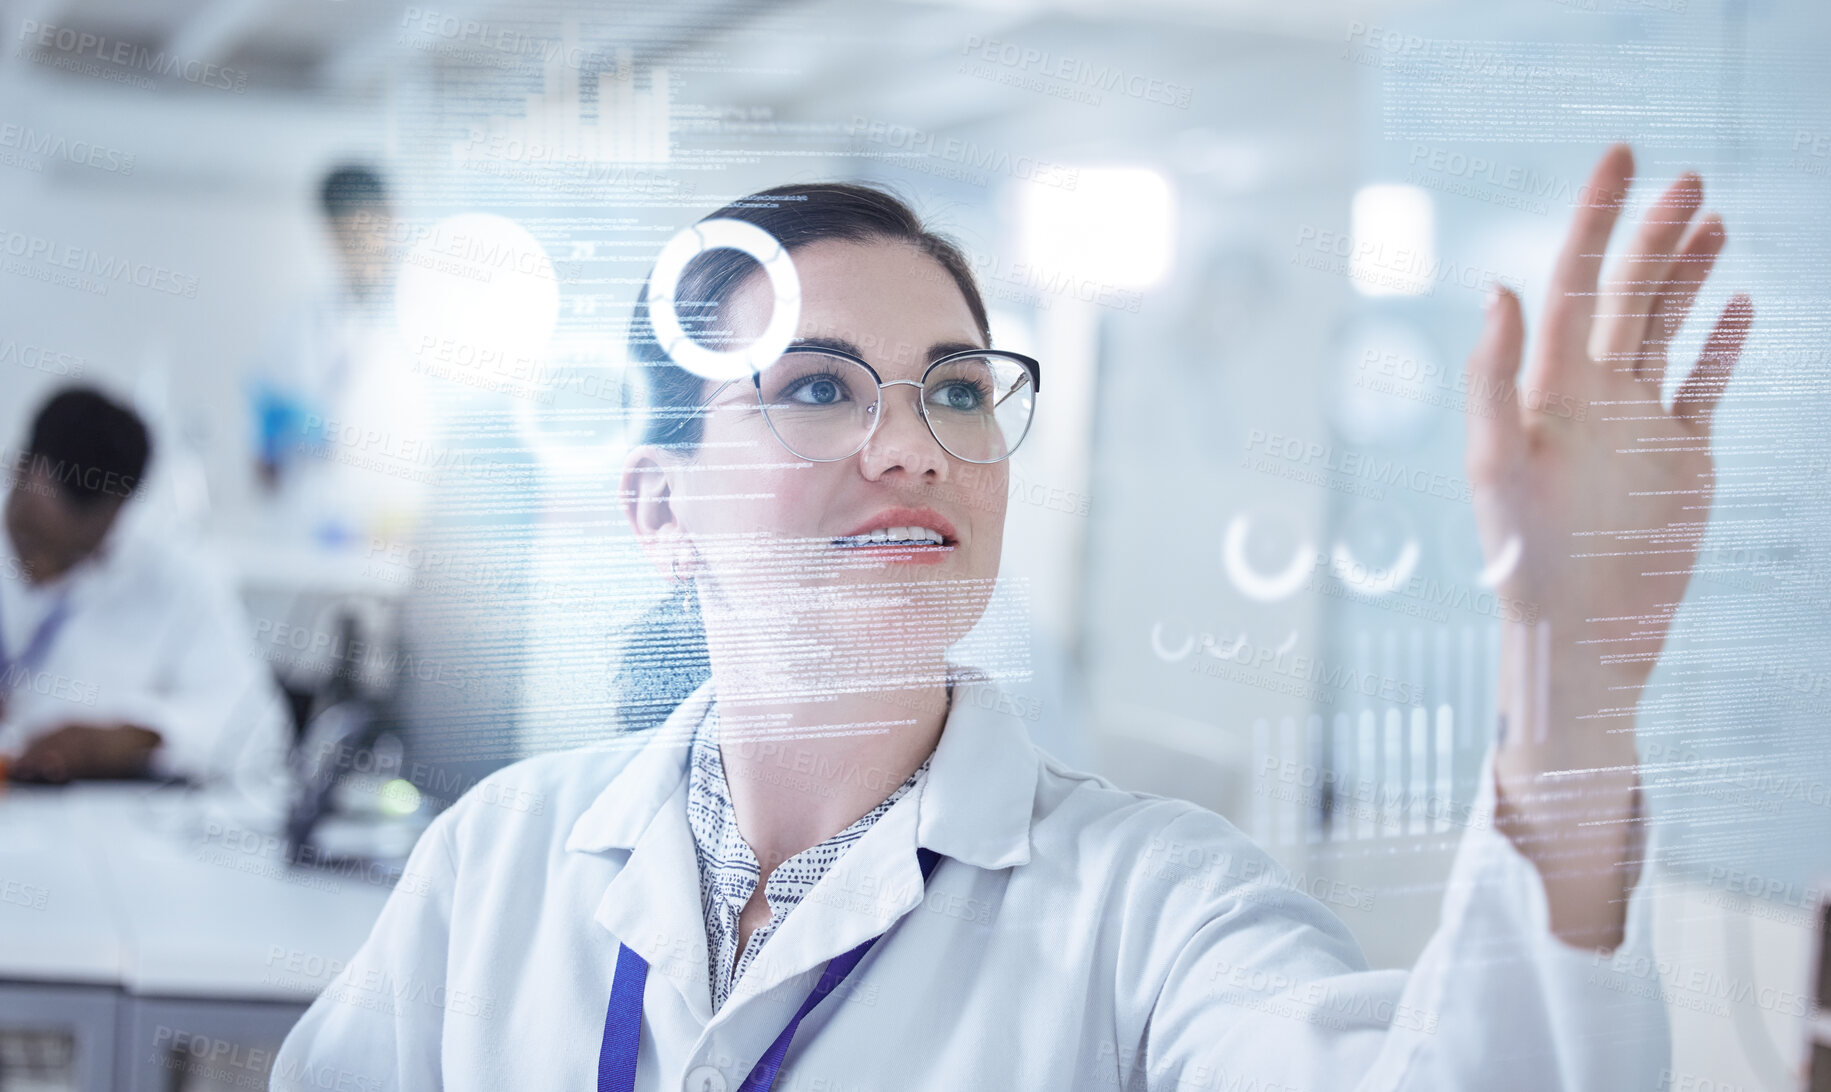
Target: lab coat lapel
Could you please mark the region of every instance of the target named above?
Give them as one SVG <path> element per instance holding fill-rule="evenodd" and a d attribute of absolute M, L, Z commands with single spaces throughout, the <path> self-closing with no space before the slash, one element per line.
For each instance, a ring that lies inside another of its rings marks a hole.
<path fill-rule="evenodd" d="M 922 785 L 892 806 L 815 885 L 759 953 L 734 989 L 732 999 L 756 996 L 886 931 L 923 901 L 926 892 L 916 847 L 931 848 L 945 859 L 937 868 L 944 871 L 948 860 L 987 869 L 1002 869 L 1026 862 L 1039 765 L 1036 749 L 1022 723 L 998 710 L 995 686 L 981 677 L 971 677 L 957 686 L 953 707 Z"/>
<path fill-rule="evenodd" d="M 628 848 L 629 859 L 605 888 L 593 919 L 649 963 L 651 983 L 657 976 L 673 984 L 702 1026 L 711 1016 L 708 958 L 695 846 L 686 814 L 687 766 L 690 742 L 710 703 L 711 685 L 705 684 L 677 708 L 575 823 L 565 847 L 570 851 L 596 853 Z"/>
<path fill-rule="evenodd" d="M 708 955 L 695 848 L 686 814 L 686 780 L 683 776 L 635 845 L 626 864 L 605 889 L 594 919 L 648 962 L 651 981 L 658 976 L 672 982 L 702 1026 L 711 1019 Z"/>
<path fill-rule="evenodd" d="M 923 785 L 894 804 L 817 883 L 758 954 L 718 1016 L 724 1017 L 755 997 L 886 931 L 922 902 L 925 891 L 916 850 L 920 844 L 949 860 L 985 869 L 1001 869 L 1028 862 L 1030 825 L 1039 768 L 1037 753 L 1021 721 L 997 711 L 996 689 L 986 680 L 967 680 L 958 685 L 953 706 Z M 711 702 L 710 682 L 683 702 L 576 822 L 566 849 L 594 853 L 627 847 L 631 856 L 601 897 L 594 920 L 650 963 L 650 971 L 673 984 L 701 1025 L 711 1022 L 709 967 L 695 847 L 686 813 L 690 741 Z"/>
<path fill-rule="evenodd" d="M 911 793 L 889 808 L 820 879 L 788 916 L 746 969 L 721 1016 L 743 1000 L 760 995 L 885 932 L 923 900 L 924 885 L 915 848 L 919 793 Z"/>
<path fill-rule="evenodd" d="M 1038 751 L 1022 721 L 1002 710 L 1011 707 L 995 685 L 979 676 L 957 684 L 952 710 L 934 755 L 920 806 L 918 843 L 948 858 L 986 869 L 1002 869 L 1026 863 L 1030 858 L 1030 828 L 1040 767 Z"/>

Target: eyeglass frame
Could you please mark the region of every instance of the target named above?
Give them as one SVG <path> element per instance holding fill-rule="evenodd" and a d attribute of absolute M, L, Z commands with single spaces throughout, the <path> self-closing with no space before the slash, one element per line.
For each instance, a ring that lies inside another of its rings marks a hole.
<path fill-rule="evenodd" d="M 889 386 L 906 385 L 923 390 L 930 374 L 938 367 L 957 360 L 993 355 L 1014 360 L 1027 370 L 1034 393 L 1040 393 L 1040 361 L 1008 350 L 970 349 L 946 354 L 931 361 L 925 369 L 921 380 L 894 380 L 886 382 L 871 364 L 853 353 L 821 345 L 791 345 L 784 349 L 782 356 L 793 354 L 817 354 L 841 358 L 863 367 L 877 386 L 876 408 L 881 411 L 883 390 Z M 770 417 L 761 390 L 761 370 L 753 370 L 750 376 L 757 394 L 757 404 L 774 438 L 792 455 L 807 462 L 822 463 L 839 462 L 858 454 L 870 442 L 883 418 L 882 412 L 873 412 L 871 425 L 860 444 L 846 455 L 825 459 L 813 459 L 794 451 L 781 436 Z M 931 436 L 949 456 L 974 465 L 992 465 L 1008 460 L 1025 438 L 1034 419 L 1034 407 L 1022 433 L 997 460 L 969 460 L 954 453 L 935 431 L 923 399 L 917 398 L 918 413 Z M 669 430 L 676 431 L 694 416 L 710 407 L 727 388 L 742 380 L 735 378 L 724 382 Z"/>

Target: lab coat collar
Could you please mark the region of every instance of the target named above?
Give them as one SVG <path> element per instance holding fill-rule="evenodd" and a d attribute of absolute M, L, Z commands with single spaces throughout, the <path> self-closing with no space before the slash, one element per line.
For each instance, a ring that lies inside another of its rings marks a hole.
<path fill-rule="evenodd" d="M 1021 721 L 997 710 L 999 691 L 988 679 L 975 673 L 956 681 L 952 708 L 933 757 L 927 781 L 920 798 L 917 843 L 946 857 L 982 868 L 1000 869 L 1026 863 L 1030 857 L 1030 826 L 1039 768 L 1037 751 Z"/>
<path fill-rule="evenodd" d="M 999 869 L 1028 862 L 1030 824 L 1039 766 L 1036 750 L 1020 720 L 997 711 L 999 693 L 995 685 L 977 673 L 964 675 L 957 683 L 952 708 L 935 752 L 920 800 L 916 844 L 978 868 Z M 712 699 L 710 680 L 683 701 L 573 825 L 565 848 L 586 853 L 632 848 L 685 779 L 690 742 Z"/>
<path fill-rule="evenodd" d="M 590 853 L 619 849 L 631 849 L 629 859 L 604 890 L 593 919 L 647 962 L 653 975 L 669 980 L 702 1026 L 711 1019 L 709 965 L 698 879 L 697 856 L 686 812 L 687 756 L 692 736 L 704 717 L 712 694 L 709 681 L 680 705 L 649 738 L 574 824 L 565 849 Z"/>
<path fill-rule="evenodd" d="M 890 807 L 818 881 L 746 969 L 720 1016 L 884 932 L 922 903 L 926 891 L 916 849 L 923 846 L 948 859 L 986 869 L 1002 869 L 1027 862 L 1030 856 L 1030 825 L 1039 767 L 1036 751 L 1020 721 L 996 712 L 998 691 L 981 675 L 957 681 L 951 711 L 922 785 Z"/>
<path fill-rule="evenodd" d="M 1030 860 L 1030 824 L 1039 767 L 1036 751 L 1020 721 L 995 712 L 997 690 L 981 676 L 966 676 L 956 684 L 953 705 L 922 787 L 898 801 L 820 881 L 751 965 L 727 1009 L 880 934 L 921 901 L 924 886 L 916 853 L 918 845 L 974 867 L 1001 870 Z M 694 845 L 686 814 L 688 749 L 713 697 L 709 681 L 682 703 L 572 826 L 566 850 L 590 853 L 629 848 L 631 856 L 606 889 L 594 918 L 674 984 L 702 1025 L 711 1019 L 708 959 Z"/>
<path fill-rule="evenodd" d="M 926 890 L 916 850 L 920 797 L 933 785 L 934 767 L 930 766 L 930 781 L 916 792 L 908 793 L 879 818 L 815 884 L 745 969 L 719 1015 L 735 1012 L 742 1004 L 816 968 L 869 939 L 887 933 L 896 922 L 922 902 Z"/>
<path fill-rule="evenodd" d="M 633 849 L 662 806 L 684 782 L 691 739 L 705 716 L 712 697 L 712 684 L 707 680 L 687 698 L 644 740 L 630 740 L 639 750 L 576 821 L 565 844 L 568 851 L 600 852 L 612 849 Z"/>

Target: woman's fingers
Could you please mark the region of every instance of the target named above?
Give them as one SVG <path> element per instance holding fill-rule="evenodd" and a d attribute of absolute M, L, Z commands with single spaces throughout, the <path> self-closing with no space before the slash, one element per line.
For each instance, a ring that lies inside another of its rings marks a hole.
<path fill-rule="evenodd" d="M 1753 309 L 1751 298 L 1739 293 L 1729 301 L 1705 345 L 1696 366 L 1681 386 L 1674 402 L 1674 415 L 1690 423 L 1695 432 L 1703 434 L 1708 432 L 1714 410 L 1726 386 L 1752 323 Z"/>
<path fill-rule="evenodd" d="M 1505 466 L 1515 464 L 1523 433 L 1516 382 L 1525 334 L 1520 301 L 1509 289 L 1497 285 L 1488 303 L 1482 334 L 1466 362 L 1469 392 L 1465 407 L 1468 415 L 1467 460 L 1472 480 L 1489 480 Z"/>
<path fill-rule="evenodd" d="M 1649 321 L 1668 285 L 1688 225 L 1701 204 L 1703 195 L 1702 180 L 1694 173 L 1686 172 L 1646 211 L 1627 253 L 1617 262 L 1607 286 L 1597 302 L 1597 322 L 1592 335 L 1591 352 L 1602 366 L 1631 375 L 1639 375 L 1645 365 L 1643 357 Z"/>
<path fill-rule="evenodd" d="M 1552 274 L 1542 332 L 1526 382 L 1535 388 L 1572 390 L 1572 372 L 1580 361 L 1587 365 L 1600 270 L 1608 240 L 1619 213 L 1633 168 L 1633 156 L 1626 145 L 1616 144 L 1603 155 L 1582 191 L 1584 202 L 1579 205 Z"/>
<path fill-rule="evenodd" d="M 1663 382 L 1670 342 L 1679 330 L 1726 241 L 1726 233 L 1721 219 L 1712 213 L 1696 224 L 1683 243 L 1668 275 L 1665 290 L 1658 298 L 1648 317 L 1637 377 L 1656 385 Z"/>

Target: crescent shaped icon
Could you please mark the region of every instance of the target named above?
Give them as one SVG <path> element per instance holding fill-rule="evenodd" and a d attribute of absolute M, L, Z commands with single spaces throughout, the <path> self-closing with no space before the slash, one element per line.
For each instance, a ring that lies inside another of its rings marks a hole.
<path fill-rule="evenodd" d="M 648 303 L 650 320 L 657 340 L 677 365 L 714 383 L 744 378 L 780 358 L 799 324 L 801 301 L 800 281 L 791 257 L 775 238 L 759 226 L 735 219 L 711 219 L 677 233 L 663 248 L 650 275 Z M 717 249 L 735 249 L 761 263 L 773 291 L 774 303 L 766 330 L 745 348 L 732 350 L 711 350 L 694 341 L 680 324 L 675 301 L 679 278 L 690 261 L 702 253 Z"/>
<path fill-rule="evenodd" d="M 1288 597 L 1300 589 L 1308 579 L 1315 565 L 1315 548 L 1307 541 L 1300 543 L 1288 565 L 1279 573 L 1272 575 L 1260 573 L 1246 557 L 1246 544 L 1251 532 L 1251 517 L 1243 513 L 1234 516 L 1226 529 L 1222 549 L 1223 565 L 1228 576 L 1241 593 L 1258 602 L 1274 602 Z"/>
<path fill-rule="evenodd" d="M 1497 555 L 1483 568 L 1478 576 L 1480 586 L 1488 588 L 1496 588 L 1512 575 L 1517 567 L 1523 553 L 1523 544 L 1520 534 L 1510 534 Z"/>
<path fill-rule="evenodd" d="M 1402 547 L 1399 555 L 1388 569 L 1378 570 L 1366 567 L 1367 578 L 1359 581 L 1353 578 L 1354 569 L 1361 564 L 1347 545 L 1338 541 L 1332 549 L 1330 561 L 1331 569 L 1337 580 L 1370 597 L 1380 597 L 1391 593 L 1403 585 L 1415 571 L 1421 555 L 1420 548 L 1415 539 L 1408 539 Z"/>
<path fill-rule="evenodd" d="M 1184 658 L 1193 650 L 1195 642 L 1194 634 L 1190 633 L 1180 649 L 1174 652 L 1170 652 L 1163 647 L 1161 634 L 1162 630 L 1162 623 L 1158 622 L 1153 625 L 1151 633 L 1151 643 L 1153 651 L 1160 659 L 1166 662 L 1176 662 Z"/>

